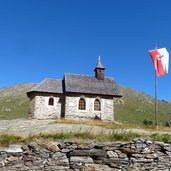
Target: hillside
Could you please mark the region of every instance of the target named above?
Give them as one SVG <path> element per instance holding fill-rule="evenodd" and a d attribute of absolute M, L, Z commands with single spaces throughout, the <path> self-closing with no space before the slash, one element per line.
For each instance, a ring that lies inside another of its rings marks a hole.
<path fill-rule="evenodd" d="M 130 88 L 122 86 L 120 86 L 120 90 L 122 91 L 123 95 L 123 97 L 115 102 L 115 120 L 120 121 L 131 123 L 142 124 L 142 123 L 145 119 L 154 123 L 154 98 L 144 93 L 139 92 Z M 26 83 L 22 84 L 18 84 L 0 89 L 0 119 L 8 119 L 23 118 L 27 118 L 28 116 L 29 100 L 26 95 L 26 92 L 30 89 L 36 84 L 33 83 Z M 170 121 L 171 117 L 171 103 L 166 101 L 159 101 L 159 121 L 164 124 L 165 122 Z"/>
<path fill-rule="evenodd" d="M 144 120 L 153 121 L 151 122 L 155 123 L 155 110 L 154 105 L 155 107 L 155 102 L 154 98 L 145 93 L 139 92 L 133 89 L 127 87 L 121 86 L 120 87 L 121 92 L 122 90 L 123 95 L 122 99 L 120 99 L 115 102 L 115 110 L 116 114 L 115 116 L 115 120 L 124 121 L 131 123 L 136 123 L 141 125 Z M 162 101 L 158 101 L 158 106 L 159 112 L 158 110 L 159 119 L 159 123 L 165 124 L 168 120 L 170 123 L 171 117 L 171 103 L 164 100 L 160 100 Z"/>
<path fill-rule="evenodd" d="M 27 112 L 28 114 L 29 100 L 26 95 L 26 92 L 30 89 L 36 84 L 32 83 L 25 83 L 23 84 L 18 84 L 11 86 L 10 86 L 3 88 L 0 89 L 0 119 L 9 119 L 22 118 L 26 118 L 28 117 Z"/>

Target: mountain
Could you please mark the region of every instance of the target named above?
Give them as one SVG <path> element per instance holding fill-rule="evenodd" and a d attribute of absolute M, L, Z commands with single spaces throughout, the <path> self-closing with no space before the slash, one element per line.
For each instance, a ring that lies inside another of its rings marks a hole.
<path fill-rule="evenodd" d="M 22 118 L 26 118 L 28 117 L 27 113 L 28 113 L 29 104 L 29 100 L 26 95 L 26 92 L 32 88 L 32 87 L 37 84 L 31 83 L 26 83 L 22 84 L 18 84 L 11 86 L 10 86 L 3 88 L 0 89 L 0 119 L 9 119 Z"/>
<path fill-rule="evenodd" d="M 116 115 L 115 116 L 115 120 L 124 121 L 131 123 L 133 123 L 142 124 L 142 123 L 144 120 L 151 121 L 154 123 L 155 123 L 155 99 L 151 96 L 148 95 L 148 94 L 140 92 L 130 88 L 122 86 L 120 86 L 120 89 L 123 94 L 123 96 L 122 98 L 115 101 L 115 111 Z M 171 118 L 171 103 L 167 101 L 163 100 L 158 100 L 158 113 L 159 123 L 162 123 L 163 125 L 167 122 L 170 122 Z"/>
<path fill-rule="evenodd" d="M 124 122 L 140 124 L 145 120 L 155 122 L 154 107 L 155 102 L 153 97 L 149 96 L 149 95 L 124 86 L 120 86 L 120 89 L 123 95 L 123 97 L 119 99 L 115 100 L 115 120 Z M 26 92 L 36 85 L 35 83 L 26 83 L 22 84 L 18 84 L 0 89 L 0 119 L 7 119 L 24 118 L 28 118 L 29 100 L 26 95 Z M 159 101 L 158 100 L 159 112 L 159 122 L 165 124 L 165 121 L 166 122 L 171 120 L 171 103 L 163 100 Z"/>

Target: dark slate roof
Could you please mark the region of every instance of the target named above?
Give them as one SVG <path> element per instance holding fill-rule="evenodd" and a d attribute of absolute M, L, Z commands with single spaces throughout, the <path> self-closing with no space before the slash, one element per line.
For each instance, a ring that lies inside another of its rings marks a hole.
<path fill-rule="evenodd" d="M 55 93 L 63 93 L 63 91 L 62 80 L 48 79 L 44 79 L 44 80 L 35 86 L 29 91 L 26 93 L 28 94 L 32 92 L 40 92 Z"/>
<path fill-rule="evenodd" d="M 106 68 L 102 65 L 101 60 L 99 55 L 97 66 L 96 64 L 96 68 L 99 68 L 104 69 Z"/>
<path fill-rule="evenodd" d="M 116 84 L 112 78 L 105 78 L 104 80 L 100 80 L 93 76 L 82 75 L 74 74 L 65 74 L 64 76 L 65 88 L 65 92 L 80 93 L 94 94 L 101 95 L 121 96 L 122 96 Z"/>
<path fill-rule="evenodd" d="M 54 93 L 59 93 L 61 94 L 66 92 L 67 93 L 75 93 L 92 94 L 101 95 L 118 96 L 122 96 L 122 94 L 120 92 L 118 87 L 115 82 L 112 78 L 105 78 L 104 80 L 100 80 L 95 77 L 96 76 L 91 76 L 75 74 L 65 74 L 64 77 L 64 86 L 62 80 L 48 79 L 46 79 L 41 82 L 35 86 L 29 91 L 27 92 L 28 98 L 30 95 L 30 93 L 35 92 Z"/>

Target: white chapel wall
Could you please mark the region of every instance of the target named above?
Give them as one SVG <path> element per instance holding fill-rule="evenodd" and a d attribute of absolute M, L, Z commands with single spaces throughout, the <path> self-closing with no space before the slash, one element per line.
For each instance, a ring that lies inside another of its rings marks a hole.
<path fill-rule="evenodd" d="M 61 96 L 44 96 L 38 95 L 40 96 L 35 96 L 35 100 L 34 113 L 34 118 L 39 119 L 45 119 L 56 118 L 60 118 L 61 116 L 61 107 L 62 103 L 61 100 Z M 52 106 L 48 104 L 49 100 L 49 98 L 53 98 L 54 100 L 54 105 Z"/>
<path fill-rule="evenodd" d="M 68 119 L 94 119 L 96 115 L 97 116 L 100 118 L 102 119 L 100 120 L 113 121 L 114 119 L 114 109 L 113 98 L 101 98 L 97 96 L 85 96 L 79 95 L 81 96 L 66 96 L 65 99 L 65 118 Z M 94 111 L 94 103 L 95 99 L 100 99 L 101 105 L 101 111 Z M 79 110 L 79 102 L 80 98 L 83 98 L 86 102 L 86 109 L 84 110 Z"/>

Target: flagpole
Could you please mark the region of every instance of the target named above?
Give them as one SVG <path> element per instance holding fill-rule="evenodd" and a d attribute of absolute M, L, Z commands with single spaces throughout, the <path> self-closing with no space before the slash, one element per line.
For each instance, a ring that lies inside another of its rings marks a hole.
<path fill-rule="evenodd" d="M 156 44 L 155 50 L 150 50 L 149 52 L 153 62 L 155 70 L 155 84 L 154 82 L 155 86 L 155 121 L 156 129 L 160 128 L 159 127 L 159 125 L 158 112 L 159 112 L 158 107 L 158 78 L 159 76 L 163 76 L 168 73 L 169 59 L 169 54 L 167 50 L 165 49 L 167 48 L 162 48 L 158 49 Z"/>
<path fill-rule="evenodd" d="M 158 119 L 158 99 L 157 101 L 158 97 L 158 79 L 156 71 L 155 72 L 155 120 L 156 128 L 157 130 L 159 126 Z"/>
<path fill-rule="evenodd" d="M 158 117 L 158 99 L 157 101 L 158 97 L 158 79 L 157 72 L 155 69 L 155 120 L 156 128 L 157 130 L 159 126 Z M 156 44 L 156 50 L 157 48 L 157 42 Z"/>

